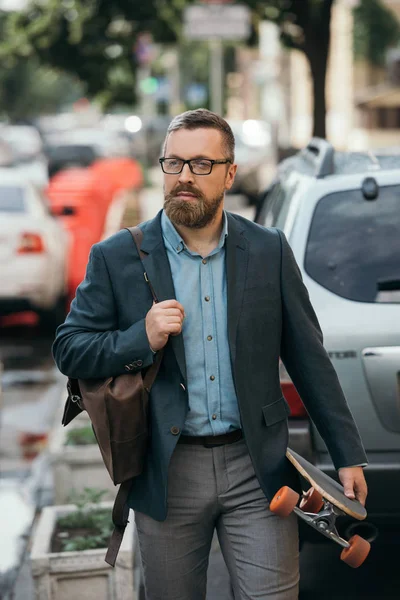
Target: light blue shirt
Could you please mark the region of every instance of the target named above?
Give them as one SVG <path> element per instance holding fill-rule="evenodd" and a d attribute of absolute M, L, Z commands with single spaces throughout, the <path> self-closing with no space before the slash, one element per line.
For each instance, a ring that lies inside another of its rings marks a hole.
<path fill-rule="evenodd" d="M 220 435 L 241 427 L 239 409 L 233 381 L 229 351 L 227 321 L 227 288 L 225 258 L 225 240 L 228 234 L 228 221 L 224 212 L 223 228 L 218 246 L 204 259 L 197 253 L 189 250 L 163 210 L 161 221 L 164 242 L 171 268 L 176 298 L 184 306 L 186 317 L 182 328 L 187 371 L 187 386 L 189 401 L 189 411 L 182 433 L 193 436 L 212 435 Z"/>

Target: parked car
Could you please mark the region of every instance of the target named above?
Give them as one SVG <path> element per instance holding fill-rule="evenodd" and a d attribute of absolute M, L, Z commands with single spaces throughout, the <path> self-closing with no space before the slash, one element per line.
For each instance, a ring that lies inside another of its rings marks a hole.
<path fill-rule="evenodd" d="M 43 149 L 43 143 L 40 135 L 38 131 L 35 127 L 28 125 L 3 125 L 0 129 L 0 139 L 7 143 L 12 150 L 14 164 L 19 170 L 23 179 L 28 179 L 35 185 L 42 188 L 46 185 L 48 180 L 47 173 L 47 161 Z"/>
<path fill-rule="evenodd" d="M 370 520 L 375 523 L 400 524 L 400 172 L 398 156 L 338 152 L 326 141 L 313 139 L 305 150 L 286 160 L 279 166 L 277 175 L 257 211 L 256 221 L 263 226 L 280 228 L 288 238 L 324 333 L 324 344 L 333 363 L 362 437 L 369 460 L 366 475 L 369 491 L 367 506 Z M 281 364 L 281 384 L 283 392 L 292 408 L 290 423 L 290 446 L 310 459 L 332 476 L 334 470 L 325 446 L 314 425 L 310 420 L 286 371 Z"/>
<path fill-rule="evenodd" d="M 11 169 L 0 169 L 0 281 L 0 315 L 32 310 L 38 313 L 41 325 L 52 329 L 64 319 L 66 308 L 68 235 L 57 220 L 52 216 L 45 201 L 37 189 L 28 182 L 24 182 L 18 171 Z"/>
<path fill-rule="evenodd" d="M 256 204 L 258 196 L 262 189 L 262 172 L 268 160 L 272 159 L 272 138 L 269 124 L 263 121 L 257 120 L 248 120 L 244 121 L 236 120 L 228 120 L 235 138 L 235 161 L 238 167 L 234 183 L 229 193 L 237 194 L 241 194 L 245 196 L 249 205 Z"/>

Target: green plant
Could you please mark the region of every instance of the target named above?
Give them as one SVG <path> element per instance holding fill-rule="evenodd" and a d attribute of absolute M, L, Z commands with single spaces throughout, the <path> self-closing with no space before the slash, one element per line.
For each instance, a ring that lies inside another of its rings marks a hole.
<path fill-rule="evenodd" d="M 91 425 L 83 426 L 78 428 L 74 428 L 68 431 L 66 435 L 66 445 L 91 445 L 96 443 L 96 439 L 93 432 Z"/>
<path fill-rule="evenodd" d="M 61 551 L 81 551 L 90 549 L 103 548 L 107 546 L 113 529 L 113 525 L 111 517 L 111 509 L 107 510 L 96 507 L 106 492 L 106 491 L 93 488 L 85 488 L 83 492 L 79 494 L 71 494 L 71 501 L 76 505 L 77 510 L 57 519 L 57 526 L 56 539 L 61 545 Z"/>

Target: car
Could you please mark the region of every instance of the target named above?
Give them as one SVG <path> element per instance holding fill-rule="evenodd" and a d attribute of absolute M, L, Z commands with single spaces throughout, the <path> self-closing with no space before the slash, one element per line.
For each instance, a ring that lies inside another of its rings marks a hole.
<path fill-rule="evenodd" d="M 400 525 L 400 164 L 398 155 L 375 155 L 371 152 L 338 152 L 326 141 L 314 138 L 306 148 L 279 165 L 276 176 L 258 207 L 255 221 L 263 226 L 279 228 L 284 232 L 292 248 L 324 335 L 324 345 L 331 359 L 360 432 L 369 460 L 365 473 L 369 489 L 367 504 L 370 521 L 375 524 Z M 292 415 L 289 421 L 290 446 L 332 476 L 335 471 L 322 439 L 307 414 L 288 373 L 281 363 L 281 388 L 292 409 Z"/>
<path fill-rule="evenodd" d="M 234 184 L 228 193 L 245 195 L 248 205 L 252 205 L 256 204 L 260 191 L 261 193 L 263 182 L 263 171 L 272 158 L 272 141 L 271 130 L 269 124 L 263 121 L 249 119 L 244 121 L 227 119 L 235 138 L 235 162 L 238 166 Z"/>
<path fill-rule="evenodd" d="M 34 311 L 38 314 L 40 325 L 51 331 L 64 320 L 66 312 L 67 278 L 67 259 L 69 244 L 68 234 L 50 212 L 45 200 L 38 190 L 28 181 L 23 180 L 19 172 L 12 169 L 0 169 L 0 277 L 1 281 L 0 292 L 0 316 L 26 311 Z"/>
<path fill-rule="evenodd" d="M 8 145 L 12 149 L 13 159 L 13 165 L 18 168 L 23 178 L 28 179 L 37 187 L 44 188 L 48 181 L 47 172 L 47 163 L 45 155 L 43 151 L 43 143 L 39 131 L 34 127 L 30 125 L 3 125 L 0 129 L 0 139 Z"/>

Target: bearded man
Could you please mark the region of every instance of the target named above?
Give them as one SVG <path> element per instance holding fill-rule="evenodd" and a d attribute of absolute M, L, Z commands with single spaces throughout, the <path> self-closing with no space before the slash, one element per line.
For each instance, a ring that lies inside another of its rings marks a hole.
<path fill-rule="evenodd" d="M 224 195 L 235 179 L 234 138 L 229 123 L 211 111 L 200 109 L 176 116 L 169 126 L 160 163 L 164 176 L 164 207 L 155 218 L 141 225 L 144 236 L 141 248 L 144 266 L 159 302 L 155 304 L 143 274 L 143 267 L 129 231 L 124 230 L 92 247 L 85 279 L 79 287 L 65 323 L 59 327 L 52 352 L 62 373 L 74 378 L 102 378 L 146 370 L 163 347 L 163 359 L 150 396 L 151 433 L 144 472 L 133 480 L 128 502 L 134 511 L 144 572 L 147 600 L 205 600 L 209 553 L 215 529 L 229 571 L 235 600 L 295 600 L 298 596 L 299 569 L 297 520 L 294 514 L 284 520 L 269 511 L 269 501 L 283 484 L 298 489 L 298 476 L 285 457 L 288 440 L 288 407 L 280 388 L 278 369 L 280 356 L 328 448 L 348 496 L 365 502 L 367 492 L 362 466 L 367 462 L 359 435 L 331 363 L 323 347 L 321 331 L 289 245 L 282 231 L 264 228 L 224 210 Z"/>

